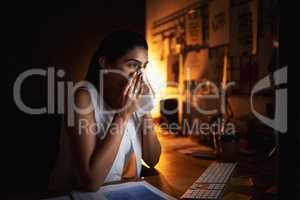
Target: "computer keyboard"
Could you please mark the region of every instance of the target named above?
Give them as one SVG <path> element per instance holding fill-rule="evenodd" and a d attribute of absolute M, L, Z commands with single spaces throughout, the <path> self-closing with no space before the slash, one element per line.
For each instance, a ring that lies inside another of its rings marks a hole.
<path fill-rule="evenodd" d="M 233 172 L 237 164 L 238 163 L 225 163 L 215 162 L 210 165 L 205 171 L 181 197 L 181 199 L 219 199 L 222 195 L 223 192 L 225 188 L 225 185 L 229 179 Z"/>

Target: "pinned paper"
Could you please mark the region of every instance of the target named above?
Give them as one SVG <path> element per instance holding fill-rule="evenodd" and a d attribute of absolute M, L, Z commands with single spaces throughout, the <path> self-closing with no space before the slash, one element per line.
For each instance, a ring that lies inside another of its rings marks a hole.
<path fill-rule="evenodd" d="M 223 198 L 223 200 L 251 200 L 252 198 L 252 196 L 250 196 L 243 194 L 232 192 L 230 192 L 226 194 Z"/>
<path fill-rule="evenodd" d="M 250 187 L 254 185 L 252 178 L 248 177 L 233 177 L 235 178 L 231 178 L 229 182 L 229 184 L 237 186 L 243 186 Z"/>

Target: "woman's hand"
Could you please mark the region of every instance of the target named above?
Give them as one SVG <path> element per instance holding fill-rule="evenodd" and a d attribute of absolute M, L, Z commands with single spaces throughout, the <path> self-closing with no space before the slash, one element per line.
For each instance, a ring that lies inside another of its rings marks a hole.
<path fill-rule="evenodd" d="M 129 119 L 132 115 L 138 108 L 139 102 L 141 97 L 144 92 L 144 88 L 142 78 L 142 74 L 140 73 L 136 73 L 131 80 L 129 80 L 123 91 L 121 98 L 121 108 L 120 115 L 126 119 Z"/>

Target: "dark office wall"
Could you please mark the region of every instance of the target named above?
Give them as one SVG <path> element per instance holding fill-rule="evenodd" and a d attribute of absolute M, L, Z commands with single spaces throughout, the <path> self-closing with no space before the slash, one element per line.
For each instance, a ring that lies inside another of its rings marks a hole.
<path fill-rule="evenodd" d="M 4 55 L 5 63 L 2 67 L 1 77 L 6 81 L 5 91 L 2 96 L 6 101 L 2 104 L 5 120 L 1 125 L 5 125 L 6 130 L 3 129 L 1 163 L 4 168 L 1 172 L 1 185 L 5 185 L 3 189 L 12 193 L 31 192 L 46 190 L 48 174 L 52 167 L 57 151 L 57 143 L 61 120 L 59 115 L 29 115 L 24 113 L 17 108 L 13 99 L 13 84 L 19 74 L 31 68 L 45 68 L 52 66 L 66 71 L 66 77 L 58 80 L 81 80 L 85 75 L 90 58 L 105 34 L 116 29 L 129 29 L 144 34 L 145 19 L 144 6 L 144 1 L 139 0 L 125 1 L 109 0 L 111 1 L 88 1 L 65 3 L 61 2 L 47 1 L 12 3 L 3 7 L 6 12 L 2 14 L 2 33 L 4 33 L 2 47 L 5 51 Z M 45 106 L 47 98 L 46 79 L 42 77 L 33 77 L 25 81 L 22 91 L 22 98 L 27 105 L 36 107 Z"/>

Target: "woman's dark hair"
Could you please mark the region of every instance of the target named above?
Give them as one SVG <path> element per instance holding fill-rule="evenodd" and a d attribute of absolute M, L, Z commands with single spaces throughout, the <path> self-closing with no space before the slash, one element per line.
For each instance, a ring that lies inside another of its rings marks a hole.
<path fill-rule="evenodd" d="M 90 62 L 87 74 L 85 80 L 91 83 L 99 90 L 99 70 L 104 68 L 99 63 L 99 58 L 104 55 L 109 63 L 113 63 L 119 58 L 125 55 L 129 51 L 136 47 L 142 47 L 148 50 L 148 46 L 144 36 L 138 33 L 125 30 L 121 30 L 110 33 L 106 36 L 102 41 L 99 47 L 94 54 Z"/>

